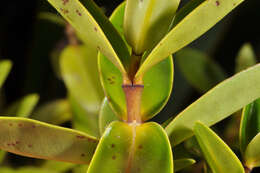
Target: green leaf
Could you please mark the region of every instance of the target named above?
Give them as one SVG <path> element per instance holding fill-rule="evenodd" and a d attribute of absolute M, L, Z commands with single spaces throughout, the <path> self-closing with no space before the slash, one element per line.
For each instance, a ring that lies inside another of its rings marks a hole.
<path fill-rule="evenodd" d="M 179 5 L 180 0 L 152 0 L 154 1 L 146 0 L 141 1 L 139 0 L 127 0 L 126 3 L 126 7 L 124 21 L 124 31 L 126 39 L 131 46 L 132 46 L 133 50 L 137 55 L 141 54 L 145 51 L 155 46 L 160 40 L 168 31 L 171 23 L 174 17 L 176 11 Z"/>
<path fill-rule="evenodd" d="M 128 67 L 129 60 L 130 56 L 126 45 L 122 39 L 119 34 L 112 25 L 102 12 L 92 0 L 85 0 L 84 3 L 85 7 L 77 0 L 63 0 L 65 1 L 57 0 L 48 0 L 57 10 L 75 29 L 81 36 L 87 45 L 90 45 L 95 48 L 102 52 L 122 73 L 122 74 L 126 74 L 125 68 Z"/>
<path fill-rule="evenodd" d="M 246 44 L 244 44 L 240 50 L 236 58 L 236 67 L 235 72 L 239 72 L 247 68 L 256 64 L 257 63 L 255 54 L 254 53 L 252 46 L 248 43 Z"/>
<path fill-rule="evenodd" d="M 174 171 L 176 172 L 181 170 L 194 164 L 195 163 L 197 162 L 193 159 L 189 159 L 185 158 L 186 159 L 180 159 L 174 160 Z"/>
<path fill-rule="evenodd" d="M 43 122 L 50 123 L 55 125 L 59 125 L 67 121 L 71 120 L 72 116 L 70 105 L 67 99 L 59 99 L 47 103 L 41 106 L 37 109 L 35 111 L 31 117 L 33 119 L 35 119 Z"/>
<path fill-rule="evenodd" d="M 252 140 L 248 145 L 245 151 L 244 160 L 245 160 L 245 164 L 248 168 L 253 169 L 255 167 L 259 167 L 260 165 L 260 146 L 259 148 L 260 144 L 260 133 L 258 133 Z"/>
<path fill-rule="evenodd" d="M 99 124 L 100 134 L 103 134 L 105 130 L 110 123 L 114 121 L 119 120 L 117 116 L 115 114 L 111 108 L 107 99 L 108 98 L 104 98 L 99 114 Z"/>
<path fill-rule="evenodd" d="M 141 111 L 142 120 L 145 121 L 151 118 L 159 112 L 163 108 L 167 101 L 170 95 L 172 87 L 173 81 L 173 62 L 172 57 L 169 57 L 148 71 L 144 76 L 143 80 L 144 88 L 142 96 Z M 101 77 L 101 82 L 105 91 L 106 96 L 115 112 L 121 119 L 126 120 L 126 104 L 125 95 L 122 86 L 123 82 L 123 78 L 118 69 L 103 55 L 99 54 L 98 61 Z M 111 21 L 119 31 L 122 30 L 123 21 L 124 3 L 115 10 L 110 19 Z"/>
<path fill-rule="evenodd" d="M 97 52 L 95 50 L 91 50 L 89 47 L 83 46 L 69 46 L 62 52 L 60 62 L 62 76 L 67 87 L 71 95 L 83 106 L 90 112 L 96 113 L 99 111 L 100 105 L 104 96 L 103 97 L 103 92 L 99 80 L 97 63 L 95 58 L 92 58 L 97 56 Z"/>
<path fill-rule="evenodd" d="M 260 63 L 250 68 L 235 75 L 219 84 L 204 95 L 180 113 L 178 115 L 166 128 L 166 131 L 170 138 L 170 139 L 174 146 L 180 143 L 193 135 L 192 129 L 196 121 L 200 121 L 206 125 L 210 126 L 222 120 L 251 102 L 260 97 Z"/>
<path fill-rule="evenodd" d="M 0 117 L 0 124 L 1 128 L 0 133 L 0 148 L 6 151 L 25 156 L 43 159 L 60 161 L 69 162 L 80 164 L 88 164 L 93 156 L 98 140 L 95 138 L 78 131 L 70 129 L 47 124 L 42 122 L 37 121 L 24 118 L 4 117 Z"/>
<path fill-rule="evenodd" d="M 239 135 L 241 152 L 244 153 L 247 146 L 250 142 L 260 131 L 260 99 L 258 99 L 256 100 L 245 107 L 244 108 L 242 112 L 242 116 L 240 126 L 240 131 Z"/>
<path fill-rule="evenodd" d="M 84 132 L 92 136 L 98 137 L 99 139 L 100 135 L 99 133 L 98 118 L 98 113 L 93 113 L 88 111 L 84 106 L 84 105 L 79 104 L 77 100 L 71 96 L 69 96 L 70 103 L 73 115 L 72 118 L 72 124 L 74 129 Z"/>
<path fill-rule="evenodd" d="M 61 173 L 66 171 L 67 172 L 71 169 L 75 167 L 76 167 L 76 165 L 72 163 L 68 163 L 51 160 L 47 160 L 49 161 L 45 161 L 43 165 L 42 164 L 40 168 L 43 169 L 55 171 Z"/>
<path fill-rule="evenodd" d="M 1 173 L 37 173 L 35 172 L 40 173 L 60 173 L 58 172 L 53 170 L 38 168 L 39 167 L 25 166 L 27 167 L 22 167 L 18 169 L 15 169 L 7 167 L 1 167 L 0 170 Z"/>
<path fill-rule="evenodd" d="M 72 171 L 74 173 L 86 173 L 86 172 L 88 169 L 88 165 L 79 165 L 75 167 Z"/>
<path fill-rule="evenodd" d="M 176 62 L 177 62 L 182 73 L 190 84 L 196 88 L 198 90 L 203 93 L 207 91 L 217 84 L 218 83 L 225 79 L 226 77 L 225 73 L 222 71 L 221 67 L 217 64 L 205 54 L 197 50 L 189 48 L 186 48 L 181 50 L 176 53 Z"/>
<path fill-rule="evenodd" d="M 88 173 L 107 172 L 108 169 L 110 173 L 126 172 L 130 173 L 134 173 L 138 172 L 141 173 L 173 173 L 173 163 L 171 149 L 168 139 L 163 129 L 157 124 L 152 122 L 138 125 L 139 124 L 127 124 L 123 122 L 114 122 L 109 125 L 102 137 L 100 142 L 89 167 Z"/>
<path fill-rule="evenodd" d="M 0 90 L 2 86 L 8 75 L 10 71 L 12 66 L 12 62 L 8 60 L 1 60 L 0 63 Z"/>
<path fill-rule="evenodd" d="M 236 173 L 244 173 L 244 169 L 241 163 L 237 157 L 227 145 L 209 128 L 201 123 L 197 122 L 194 126 L 194 132 L 198 142 L 208 164 L 213 172 L 214 173 L 225 173 L 229 172 Z"/>
<path fill-rule="evenodd" d="M 4 114 L 8 116 L 24 117 L 28 117 L 30 116 L 32 112 L 39 100 L 39 96 L 36 94 L 30 94 L 17 101 L 7 108 L 7 109 Z"/>
<path fill-rule="evenodd" d="M 200 4 L 200 5 L 187 15 L 160 41 L 148 56 L 139 69 L 135 77 L 138 78 L 144 74 L 147 70 L 170 55 L 176 52 L 196 39 L 212 27 L 220 20 L 242 2 L 245 0 L 207 0 Z"/>

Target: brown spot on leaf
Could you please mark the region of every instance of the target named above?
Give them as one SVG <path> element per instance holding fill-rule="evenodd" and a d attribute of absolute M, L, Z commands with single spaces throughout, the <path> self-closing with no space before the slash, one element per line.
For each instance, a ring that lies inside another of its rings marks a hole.
<path fill-rule="evenodd" d="M 69 13 L 70 12 L 66 9 L 60 8 L 61 11 L 65 14 Z"/>
<path fill-rule="evenodd" d="M 115 146 L 115 144 L 113 144 L 112 143 L 111 148 L 114 148 Z"/>
<path fill-rule="evenodd" d="M 142 149 L 143 147 L 144 146 L 140 145 L 139 144 L 138 149 Z"/>
<path fill-rule="evenodd" d="M 19 123 L 18 126 L 21 127 L 24 125 L 21 123 Z"/>
<path fill-rule="evenodd" d="M 94 29 L 97 33 L 97 28 L 95 27 L 94 28 Z"/>
<path fill-rule="evenodd" d="M 11 123 L 9 123 L 10 128 L 12 126 L 14 125 Z"/>
<path fill-rule="evenodd" d="M 112 159 L 115 160 L 116 158 L 115 154 L 114 156 L 113 154 Z"/>
<path fill-rule="evenodd" d="M 70 1 L 68 0 L 62 0 L 64 6 L 65 5 Z"/>
<path fill-rule="evenodd" d="M 77 9 L 76 12 L 79 16 L 82 16 L 81 12 Z"/>
<path fill-rule="evenodd" d="M 97 49 L 100 50 L 100 48 L 101 47 L 97 46 Z"/>
<path fill-rule="evenodd" d="M 32 148 L 32 144 L 29 144 L 28 147 L 31 148 Z"/>
<path fill-rule="evenodd" d="M 85 157 L 85 154 L 83 153 L 82 152 L 81 157 Z"/>
<path fill-rule="evenodd" d="M 6 145 L 10 147 L 12 145 L 10 143 L 6 143 L 8 144 Z"/>
<path fill-rule="evenodd" d="M 86 137 L 79 135 L 75 136 L 79 139 L 84 139 Z"/>
<path fill-rule="evenodd" d="M 32 125 L 32 128 L 36 128 L 36 125 Z"/>
<path fill-rule="evenodd" d="M 20 144 L 20 141 L 16 141 L 16 144 Z"/>
<path fill-rule="evenodd" d="M 110 84 L 114 84 L 115 82 L 115 78 L 112 77 L 114 76 L 107 78 L 107 79 L 109 83 Z"/>
<path fill-rule="evenodd" d="M 217 0 L 216 2 L 216 6 L 219 6 L 220 4 L 221 3 Z"/>

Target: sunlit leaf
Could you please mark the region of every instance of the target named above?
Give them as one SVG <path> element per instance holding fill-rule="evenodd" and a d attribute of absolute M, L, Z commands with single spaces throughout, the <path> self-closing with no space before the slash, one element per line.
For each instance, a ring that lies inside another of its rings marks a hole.
<path fill-rule="evenodd" d="M 112 63 L 124 74 L 126 74 L 125 68 L 128 66 L 130 56 L 127 47 L 122 39 L 119 34 L 112 25 L 95 3 L 91 0 L 86 0 L 82 2 L 84 2 L 84 6 L 77 0 L 63 0 L 65 1 L 57 0 L 48 0 L 67 21 L 74 27 L 76 31 L 80 33 L 81 36 L 87 45 L 90 45 L 95 48 L 102 52 L 105 56 L 109 58 Z"/>
<path fill-rule="evenodd" d="M 109 125 L 102 137 L 100 142 L 89 167 L 88 173 L 107 172 L 108 169 L 110 173 L 126 172 L 131 173 L 159 173 L 173 173 L 173 163 L 171 150 L 169 142 L 166 135 L 164 131 L 158 124 L 154 123 L 147 123 L 139 125 L 137 124 L 128 124 L 121 122 L 114 122 Z"/>
<path fill-rule="evenodd" d="M 40 121 L 57 125 L 59 125 L 67 121 L 71 120 L 72 116 L 70 105 L 67 99 L 59 99 L 47 103 L 41 106 L 37 109 L 35 111 L 31 117 L 32 118 Z"/>
<path fill-rule="evenodd" d="M 245 151 L 244 159 L 245 161 L 245 165 L 249 168 L 251 169 L 255 167 L 259 167 L 260 165 L 260 146 L 259 148 L 260 144 L 260 133 L 258 133 L 251 141 L 248 145 Z"/>
<path fill-rule="evenodd" d="M 45 159 L 49 160 L 53 160 L 76 163 L 81 164 L 88 164 L 90 161 L 93 155 L 98 142 L 96 138 L 90 136 L 78 131 L 74 130 L 51 125 L 41 122 L 24 118 L 6 117 L 0 117 L 0 148 L 3 150 L 24 156 Z"/>
<path fill-rule="evenodd" d="M 194 132 L 199 144 L 202 151 L 208 164 L 213 172 L 214 173 L 225 173 L 229 172 L 236 173 L 244 173 L 244 169 L 241 163 L 237 157 L 227 145 L 209 128 L 201 123 L 196 122 L 194 128 Z"/>
<path fill-rule="evenodd" d="M 245 107 L 244 108 L 242 114 L 241 122 L 240 127 L 240 135 L 239 133 L 240 141 L 240 147 L 243 154 L 247 146 L 250 142 L 260 131 L 260 99 L 258 99 Z"/>
<path fill-rule="evenodd" d="M 100 134 L 104 134 L 103 133 L 109 124 L 114 121 L 119 120 L 117 116 L 115 114 L 111 108 L 107 99 L 108 98 L 104 98 L 99 114 L 99 124 Z"/>
<path fill-rule="evenodd" d="M 12 66 L 12 62 L 8 60 L 1 60 L 0 63 L 0 90 L 2 86 L 8 75 L 10 71 Z"/>
<path fill-rule="evenodd" d="M 174 171 L 176 172 L 181 170 L 194 164 L 195 162 L 196 164 L 196 161 L 192 159 L 188 159 L 187 158 L 183 159 L 180 159 L 174 160 Z"/>
<path fill-rule="evenodd" d="M 63 162 L 51 160 L 47 160 L 49 161 L 45 161 L 43 165 L 40 166 L 41 169 L 43 169 L 55 171 L 61 173 L 67 171 L 68 171 L 73 168 L 76 167 L 76 164 Z"/>
<path fill-rule="evenodd" d="M 169 136 L 171 141 L 174 146 L 180 143 L 193 135 L 192 129 L 195 122 L 200 121 L 208 126 L 212 125 L 222 120 L 251 102 L 260 97 L 260 63 L 246 70 L 241 72 L 226 80 L 219 84 L 204 95 L 195 102 L 188 107 L 183 111 L 166 127 L 166 131 Z"/>
<path fill-rule="evenodd" d="M 226 78 L 225 74 L 219 66 L 205 54 L 197 50 L 188 48 L 186 48 L 177 52 L 175 58 L 178 65 L 182 73 L 185 77 L 189 83 L 202 93 L 207 91 L 220 82 Z"/>
<path fill-rule="evenodd" d="M 245 69 L 256 64 L 257 60 L 256 62 L 256 57 L 253 50 L 252 46 L 249 44 L 244 44 L 240 50 L 237 56 L 236 61 L 236 67 L 235 72 L 240 72 L 240 71 Z"/>
<path fill-rule="evenodd" d="M 141 115 L 143 122 L 151 118 L 159 112 L 163 108 L 167 101 L 170 95 L 172 87 L 173 81 L 173 61 L 171 57 L 168 58 L 152 68 L 144 75 L 143 80 L 144 87 L 142 96 L 141 109 Z M 126 120 L 126 103 L 124 91 L 122 90 L 123 78 L 118 69 L 104 56 L 100 54 L 98 58 L 99 62 L 99 66 L 101 77 L 101 81 L 107 97 L 116 114 L 122 119 Z M 115 26 L 117 30 L 122 31 L 123 21 L 124 3 L 115 10 L 110 19 Z"/>
<path fill-rule="evenodd" d="M 7 108 L 7 109 L 4 114 L 9 116 L 24 117 L 29 117 L 31 114 L 37 103 L 38 103 L 39 97 L 37 94 L 30 94 L 17 101 Z"/>
<path fill-rule="evenodd" d="M 164 38 L 160 41 L 148 56 L 139 69 L 136 75 L 136 78 L 140 78 L 147 70 L 170 55 L 176 52 L 196 39 L 212 27 L 225 16 L 237 6 L 245 0 L 207 0 L 202 3 L 196 8 L 182 19 Z"/>

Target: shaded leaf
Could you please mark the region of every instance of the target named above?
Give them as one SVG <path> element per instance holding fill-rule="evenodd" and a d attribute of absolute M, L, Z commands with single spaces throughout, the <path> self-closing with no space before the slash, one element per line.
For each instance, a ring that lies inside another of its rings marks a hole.
<path fill-rule="evenodd" d="M 236 58 L 236 67 L 235 72 L 239 72 L 247 68 L 256 64 L 257 63 L 255 54 L 254 53 L 252 46 L 249 44 L 244 44 L 240 50 Z"/>
<path fill-rule="evenodd" d="M 183 159 L 180 159 L 174 160 L 174 168 L 175 172 L 179 171 L 194 164 L 195 162 L 196 164 L 196 161 L 192 159 L 188 159 L 187 158 Z"/>
<path fill-rule="evenodd" d="M 100 134 L 103 134 L 105 130 L 110 123 L 114 121 L 119 120 L 117 116 L 115 114 L 111 108 L 107 99 L 108 98 L 104 98 L 99 114 L 99 124 Z"/>
<path fill-rule="evenodd" d="M 164 35 L 168 32 L 169 28 L 174 16 L 179 4 L 180 0 L 152 0 L 154 1 L 146 0 L 141 1 L 139 0 L 132 0 L 126 2 L 126 7 L 124 21 L 124 33 L 126 39 L 133 49 L 134 53 L 138 55 L 142 54 L 145 51 L 155 46 Z"/>
<path fill-rule="evenodd" d="M 46 169 L 42 169 L 37 167 L 33 167 L 27 166 L 26 167 L 22 167 L 18 169 L 15 169 L 7 167 L 1 167 L 0 170 L 1 173 L 33 173 L 37 172 L 38 173 L 59 173 L 59 172 L 52 170 Z"/>
<path fill-rule="evenodd" d="M 173 163 L 171 149 L 168 139 L 163 129 L 157 124 L 152 122 L 139 125 L 137 124 L 128 124 L 121 122 L 114 122 L 109 125 L 102 137 L 88 170 L 88 173 L 106 172 L 108 169 L 110 173 L 124 172 L 133 173 L 139 172 L 142 173 L 173 173 Z"/>
<path fill-rule="evenodd" d="M 57 16 L 56 14 L 48 12 L 42 12 L 38 14 L 38 18 L 42 20 L 46 20 L 55 24 L 65 27 L 66 25 L 65 19 L 64 21 L 60 16 Z"/>
<path fill-rule="evenodd" d="M 207 162 L 209 165 L 213 173 L 225 173 L 229 172 L 236 173 L 244 173 L 244 169 L 241 163 L 237 157 L 229 147 L 209 128 L 201 123 L 197 122 L 194 126 L 194 132 L 198 142 Z"/>
<path fill-rule="evenodd" d="M 240 131 L 239 135 L 241 152 L 244 153 L 245 150 L 247 146 L 250 142 L 260 131 L 260 99 L 258 99 L 256 100 L 245 107 L 244 108 L 242 114 L 242 116 L 240 126 Z"/>
<path fill-rule="evenodd" d="M 68 171 L 73 168 L 76 167 L 76 164 L 70 163 L 61 162 L 52 160 L 47 160 L 49 161 L 45 161 L 43 165 L 41 165 L 41 169 L 45 169 L 55 171 L 61 173 L 67 171 Z"/>
<path fill-rule="evenodd" d="M 59 99 L 47 103 L 41 106 L 37 109 L 35 111 L 31 117 L 31 118 L 48 123 L 59 125 L 67 121 L 71 120 L 72 116 L 70 105 L 67 99 Z"/>
<path fill-rule="evenodd" d="M 259 148 L 260 144 L 260 133 L 258 133 L 251 141 L 248 145 L 245 151 L 244 159 L 245 161 L 245 165 L 249 168 L 251 169 L 255 167 L 259 167 L 260 165 L 260 146 Z"/>
<path fill-rule="evenodd" d="M 225 16 L 237 6 L 245 0 L 207 0 L 202 3 L 196 8 L 182 19 L 164 38 L 160 41 L 148 56 L 139 69 L 136 75 L 137 80 L 141 76 L 150 68 L 170 55 L 176 52 L 196 39 L 212 27 L 220 20 Z"/>
<path fill-rule="evenodd" d="M 32 112 L 39 100 L 39 96 L 36 94 L 30 94 L 17 101 L 7 108 L 7 109 L 4 114 L 9 116 L 24 117 L 28 117 L 30 116 Z"/>
<path fill-rule="evenodd" d="M 167 101 L 170 95 L 172 87 L 173 81 L 173 62 L 172 57 L 168 57 L 168 58 L 152 68 L 144 76 L 143 81 L 144 87 L 142 97 L 141 107 L 141 111 L 142 121 L 145 121 L 151 118 L 159 112 L 163 108 Z M 126 120 L 126 104 L 125 95 L 122 86 L 123 82 L 123 78 L 118 69 L 103 55 L 99 54 L 98 61 L 101 77 L 101 81 L 107 97 L 113 109 L 119 118 Z M 119 31 L 123 31 L 122 30 L 123 21 L 124 3 L 115 10 L 110 19 L 111 21 Z"/>
<path fill-rule="evenodd" d="M 92 0 L 85 0 L 84 3 L 85 7 L 77 0 L 62 1 L 60 0 L 48 0 L 67 21 L 74 27 L 76 31 L 80 33 L 81 37 L 85 41 L 86 45 L 90 45 L 95 48 L 102 52 L 105 56 L 109 58 L 112 63 L 124 74 L 126 73 L 125 69 L 128 65 L 130 56 L 127 47 L 122 39 L 119 34 L 112 25 L 102 12 Z"/>
<path fill-rule="evenodd" d="M 166 131 L 170 138 L 170 139 L 174 146 L 180 143 L 193 135 L 192 129 L 196 121 L 200 121 L 208 126 L 212 125 L 222 120 L 251 102 L 260 97 L 260 63 L 246 70 L 241 72 L 226 80 L 219 84 L 204 95 L 180 113 L 178 115 L 166 128 Z"/>
<path fill-rule="evenodd" d="M 41 122 L 24 118 L 0 117 L 0 124 L 1 128 L 0 133 L 0 148 L 6 151 L 25 156 L 44 159 L 53 160 L 76 163 L 81 164 L 88 164 L 90 161 L 93 155 L 98 142 L 96 138 L 90 136 L 78 131 L 74 130 L 51 125 Z"/>
<path fill-rule="evenodd" d="M 12 66 L 12 62 L 8 60 L 1 60 L 0 63 L 0 90 L 2 86 L 8 75 L 10 71 Z"/>

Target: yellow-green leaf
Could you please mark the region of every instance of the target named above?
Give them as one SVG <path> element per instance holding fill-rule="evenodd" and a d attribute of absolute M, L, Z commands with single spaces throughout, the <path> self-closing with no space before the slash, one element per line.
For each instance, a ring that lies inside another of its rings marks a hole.
<path fill-rule="evenodd" d="M 245 160 L 245 164 L 248 168 L 253 169 L 255 167 L 259 167 L 260 165 L 260 146 L 259 148 L 260 144 L 260 133 L 258 133 L 251 141 L 248 145 L 245 151 L 244 160 Z"/>
<path fill-rule="evenodd" d="M 205 54 L 197 50 L 189 48 L 184 48 L 176 53 L 176 61 L 182 73 L 190 84 L 196 88 L 198 90 L 203 93 L 207 91 L 227 77 L 219 65 L 211 59 Z"/>
<path fill-rule="evenodd" d="M 119 119 L 113 111 L 107 99 L 108 98 L 104 98 L 99 114 L 99 124 L 100 134 L 102 135 L 109 124 L 114 121 L 119 120 Z"/>
<path fill-rule="evenodd" d="M 192 129 L 195 122 L 200 121 L 208 126 L 212 125 L 222 120 L 251 102 L 260 97 L 260 63 L 250 68 L 235 75 L 219 84 L 204 95 L 180 113 L 178 115 L 166 128 L 166 131 L 170 138 L 170 139 L 174 146 L 180 143 L 193 135 Z"/>
<path fill-rule="evenodd" d="M 137 55 L 141 54 L 145 51 L 155 46 L 166 33 L 168 32 L 169 28 L 179 4 L 180 0 L 141 0 L 143 1 L 137 0 L 126 0 L 126 7 L 124 21 L 124 33 L 126 39 L 133 49 L 133 50 Z"/>
<path fill-rule="evenodd" d="M 131 173 L 159 173 L 173 173 L 173 163 L 171 149 L 168 139 L 164 131 L 161 126 L 153 122 L 142 124 L 129 124 L 122 122 L 113 122 L 107 128 L 101 139 L 97 149 L 92 160 L 87 173 L 107 172 L 109 170 L 110 173 L 126 172 Z"/>
<path fill-rule="evenodd" d="M 56 125 L 59 125 L 67 121 L 71 120 L 72 116 L 70 105 L 67 99 L 59 99 L 47 103 L 43 105 L 36 109 L 34 113 L 32 114 L 31 118 L 34 119 L 44 122 L 49 123 Z"/>
<path fill-rule="evenodd" d="M 88 164 L 90 161 L 93 155 L 98 142 L 97 139 L 84 133 L 74 130 L 60 127 L 29 119 L 24 118 L 4 117 L 0 117 L 0 149 L 20 155 L 31 157 L 44 159 L 61 161 L 82 164 Z"/>
<path fill-rule="evenodd" d="M 244 173 L 244 169 L 241 163 L 237 157 L 229 147 L 209 128 L 201 123 L 197 122 L 194 126 L 194 132 L 198 142 L 207 162 L 209 165 L 213 173 L 225 173 L 229 172 L 236 173 Z"/>
<path fill-rule="evenodd" d="M 207 0 L 202 3 L 196 8 L 182 19 L 164 38 L 160 41 L 148 56 L 139 69 L 136 75 L 136 79 L 143 75 L 147 70 L 170 55 L 176 52 L 196 39 L 212 27 L 225 16 L 237 6 L 245 0 Z"/>
<path fill-rule="evenodd" d="M 185 158 L 184 159 L 180 159 L 174 160 L 174 171 L 176 172 L 181 170 L 194 164 L 195 163 L 197 162 L 193 159 L 189 159 Z"/>
<path fill-rule="evenodd" d="M 10 71 L 12 66 L 12 62 L 8 60 L 1 60 L 0 63 L 0 90 L 2 86 L 8 75 Z"/>
<path fill-rule="evenodd" d="M 85 7 L 77 0 L 48 0 L 56 9 L 75 29 L 80 35 L 86 44 L 91 46 L 92 48 L 97 49 L 103 53 L 123 74 L 126 74 L 126 70 L 128 65 L 130 56 L 127 47 L 122 39 L 119 34 L 112 25 L 95 3 L 91 0 L 85 0 L 84 3 Z"/>

